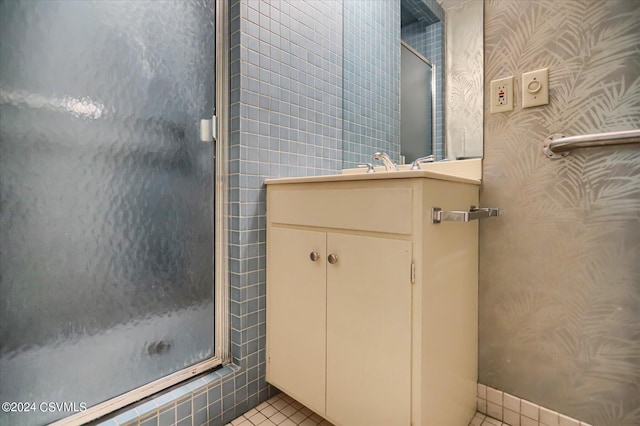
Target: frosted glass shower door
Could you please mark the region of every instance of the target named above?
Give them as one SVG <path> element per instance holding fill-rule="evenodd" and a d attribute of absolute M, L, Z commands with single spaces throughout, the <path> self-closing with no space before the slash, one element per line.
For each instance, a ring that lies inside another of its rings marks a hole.
<path fill-rule="evenodd" d="M 199 119 L 212 117 L 214 106 L 214 0 L 146 1 L 88 1 L 0 1 L 0 323 L 0 401 L 77 403 L 65 412 L 37 408 L 27 413 L 0 413 L 0 424 L 45 424 L 94 405 L 214 356 L 214 147 L 199 138 Z"/>

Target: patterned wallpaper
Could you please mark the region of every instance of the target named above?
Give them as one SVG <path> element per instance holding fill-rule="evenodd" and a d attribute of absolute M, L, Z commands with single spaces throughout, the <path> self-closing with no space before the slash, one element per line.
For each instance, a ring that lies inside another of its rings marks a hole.
<path fill-rule="evenodd" d="M 484 182 L 481 197 L 482 206 L 502 208 L 503 217 L 481 222 L 480 233 L 479 378 L 480 382 L 599 426 L 640 425 L 640 152 L 637 146 L 583 149 L 554 162 L 543 156 L 540 144 L 551 133 L 574 135 L 640 128 L 640 2 L 635 0 L 485 1 L 485 89 L 489 81 L 513 74 L 516 87 L 514 112 L 491 114 L 485 100 L 485 125 Z M 550 105 L 522 110 L 519 87 L 522 72 L 550 67 Z"/>

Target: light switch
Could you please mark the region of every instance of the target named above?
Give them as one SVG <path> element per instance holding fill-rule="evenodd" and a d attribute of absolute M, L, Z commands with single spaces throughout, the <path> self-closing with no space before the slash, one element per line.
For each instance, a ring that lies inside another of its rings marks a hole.
<path fill-rule="evenodd" d="M 513 110 L 513 76 L 491 81 L 491 99 L 490 107 L 491 113 L 504 112 Z"/>
<path fill-rule="evenodd" d="M 549 103 L 548 73 L 549 69 L 547 68 L 542 69 L 522 74 L 522 107 L 527 108 L 541 105 L 545 105 Z"/>

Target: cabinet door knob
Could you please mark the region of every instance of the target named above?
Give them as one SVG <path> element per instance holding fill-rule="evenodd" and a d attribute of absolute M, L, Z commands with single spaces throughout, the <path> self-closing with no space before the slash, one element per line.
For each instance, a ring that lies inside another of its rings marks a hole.
<path fill-rule="evenodd" d="M 334 254 L 330 254 L 328 257 L 328 261 L 330 264 L 334 264 L 337 263 L 338 259 L 338 256 Z"/>
<path fill-rule="evenodd" d="M 312 251 L 309 256 L 312 262 L 313 261 L 317 261 L 320 257 L 320 256 L 317 252 L 313 251 Z"/>

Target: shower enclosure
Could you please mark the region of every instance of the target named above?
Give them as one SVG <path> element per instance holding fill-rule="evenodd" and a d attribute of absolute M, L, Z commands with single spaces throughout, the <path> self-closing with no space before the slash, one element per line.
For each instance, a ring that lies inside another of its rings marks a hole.
<path fill-rule="evenodd" d="M 158 381 L 168 376 L 177 379 L 185 368 L 208 367 L 220 362 L 219 343 L 215 337 L 216 298 L 214 285 L 215 193 L 214 144 L 200 141 L 200 119 L 212 119 L 215 101 L 215 2 L 203 0 L 176 1 L 24 1 L 0 2 L 0 310 L 0 400 L 35 404 L 0 413 L 0 424 L 39 424 L 55 421 L 113 399 L 131 394 L 135 388 L 157 389 Z"/>

